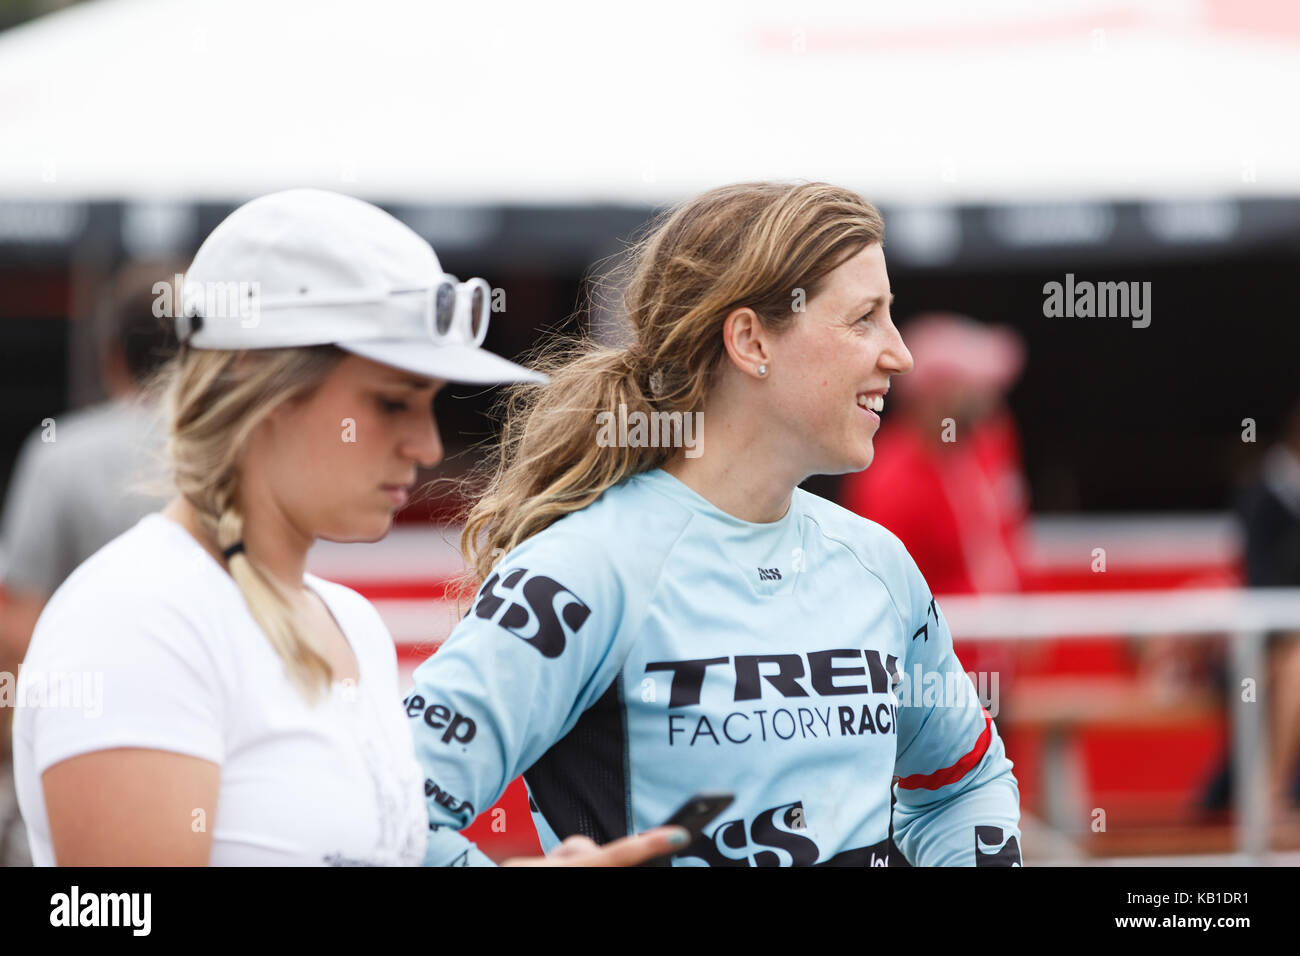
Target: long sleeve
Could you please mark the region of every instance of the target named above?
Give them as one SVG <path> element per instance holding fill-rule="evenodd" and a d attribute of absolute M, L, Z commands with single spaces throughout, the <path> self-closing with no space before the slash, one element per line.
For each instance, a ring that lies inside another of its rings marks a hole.
<path fill-rule="evenodd" d="M 480 588 L 470 610 L 441 648 L 414 671 L 414 689 L 404 701 L 424 779 L 430 830 L 425 865 L 491 865 L 491 861 L 458 832 L 500 797 L 511 780 L 527 769 L 572 728 L 580 716 L 613 683 L 622 661 L 616 650 L 625 597 L 616 575 L 588 540 L 553 533 L 527 542 L 506 556 Z"/>
<path fill-rule="evenodd" d="M 898 694 L 900 701 L 898 754 L 895 767 L 897 803 L 894 809 L 894 840 L 910 863 L 921 866 L 1020 866 L 1019 789 L 1001 739 L 992 718 L 953 651 L 949 627 L 910 557 L 906 562 L 908 582 L 908 651 Z M 983 689 L 998 687 L 989 677 Z"/>

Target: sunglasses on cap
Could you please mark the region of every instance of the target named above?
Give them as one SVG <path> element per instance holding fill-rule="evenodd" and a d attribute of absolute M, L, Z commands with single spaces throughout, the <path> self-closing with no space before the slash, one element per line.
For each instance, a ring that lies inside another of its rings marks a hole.
<path fill-rule="evenodd" d="M 424 322 L 430 338 L 439 342 L 481 345 L 486 335 L 490 311 L 491 286 L 484 278 L 472 278 L 463 282 L 453 275 L 445 273 L 433 285 L 410 288 L 397 288 L 373 292 L 361 291 L 269 298 L 261 298 L 261 308 L 296 307 L 311 305 L 363 305 L 383 302 L 390 296 L 424 296 Z"/>
<path fill-rule="evenodd" d="M 354 329 L 348 338 L 365 338 L 361 331 L 368 327 L 371 336 L 408 337 L 422 327 L 429 339 L 439 344 L 459 344 L 474 347 L 481 346 L 486 336 L 491 307 L 491 287 L 485 279 L 473 278 L 462 282 L 453 275 L 444 273 L 431 285 L 418 287 L 329 291 L 309 291 L 304 288 L 298 294 L 267 296 L 250 294 L 248 306 L 285 315 L 321 307 L 372 306 L 383 308 Z M 176 321 L 179 338 L 183 343 L 213 320 L 229 324 L 244 316 L 234 310 L 246 305 L 226 297 L 212 315 L 205 315 L 202 307 L 189 309 Z M 268 337 L 265 328 L 246 336 L 236 331 L 236 337 L 248 340 L 238 344 L 254 347 L 281 344 L 300 344 L 317 339 L 312 335 L 288 334 L 285 341 Z M 410 304 L 392 312 L 388 311 L 394 299 Z M 243 321 L 242 330 L 261 323 Z"/>
<path fill-rule="evenodd" d="M 425 318 L 430 335 L 435 341 L 446 341 L 481 345 L 486 335 L 490 311 L 491 286 L 483 278 L 472 278 L 462 282 L 450 274 L 444 274 L 432 287 L 412 290 L 393 290 L 393 294 L 424 294 L 426 298 Z"/>

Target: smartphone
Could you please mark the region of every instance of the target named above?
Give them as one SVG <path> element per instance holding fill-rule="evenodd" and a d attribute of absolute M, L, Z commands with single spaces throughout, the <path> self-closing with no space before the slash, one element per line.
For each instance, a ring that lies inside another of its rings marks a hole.
<path fill-rule="evenodd" d="M 693 840 L 702 834 L 703 828 L 734 801 L 734 794 L 723 792 L 702 792 L 696 794 L 689 799 L 661 825 L 668 826 L 681 826 L 689 831 Z"/>
<path fill-rule="evenodd" d="M 691 834 L 687 847 L 702 835 L 703 828 L 734 801 L 734 794 L 722 792 L 702 792 L 694 795 L 673 813 L 662 825 L 682 826 Z M 665 867 L 671 865 L 669 859 L 672 853 L 640 864 L 644 867 Z"/>

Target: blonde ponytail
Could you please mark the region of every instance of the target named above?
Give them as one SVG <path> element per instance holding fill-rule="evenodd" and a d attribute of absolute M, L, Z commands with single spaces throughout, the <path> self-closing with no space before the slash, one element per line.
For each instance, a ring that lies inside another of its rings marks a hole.
<path fill-rule="evenodd" d="M 581 341 L 567 341 L 551 347 L 530 364 L 549 373 L 552 382 L 546 387 L 514 387 L 505 400 L 503 432 L 489 491 L 471 510 L 462 529 L 461 547 L 472 572 L 482 580 L 498 557 L 568 513 L 588 506 L 608 487 L 628 476 L 657 466 L 665 460 L 670 448 L 601 446 L 596 442 L 596 410 L 624 408 L 649 414 L 656 409 L 643 382 L 649 373 L 636 351 L 597 346 Z"/>
<path fill-rule="evenodd" d="M 170 430 L 167 453 L 177 489 L 191 505 L 204 532 L 219 551 L 226 552 L 243 540 L 244 518 L 238 503 L 238 461 L 249 436 L 266 415 L 282 402 L 309 394 L 345 354 L 332 346 L 243 352 L 183 350 L 161 380 Z M 240 548 L 227 557 L 227 566 L 252 615 L 284 663 L 287 675 L 308 701 L 317 702 L 333 681 L 332 667 L 298 623 L 284 589 L 261 564 Z"/>

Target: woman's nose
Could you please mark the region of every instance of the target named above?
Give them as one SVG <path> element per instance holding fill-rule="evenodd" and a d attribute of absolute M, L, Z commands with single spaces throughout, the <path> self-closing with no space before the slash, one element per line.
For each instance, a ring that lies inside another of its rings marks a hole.
<path fill-rule="evenodd" d="M 399 450 L 403 456 L 417 462 L 424 467 L 434 467 L 443 460 L 444 452 L 436 421 L 431 412 L 417 432 L 406 437 Z"/>
<path fill-rule="evenodd" d="M 891 336 L 881 354 L 881 364 L 890 366 L 895 374 L 904 374 L 911 371 L 914 366 L 913 358 L 906 346 L 898 329 L 891 322 L 890 330 Z"/>

